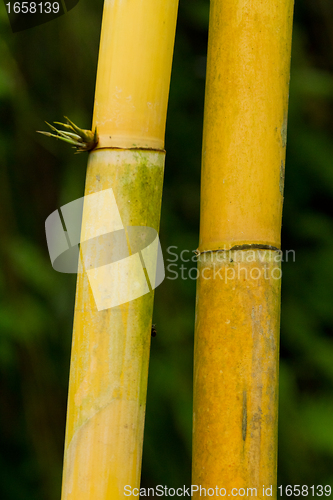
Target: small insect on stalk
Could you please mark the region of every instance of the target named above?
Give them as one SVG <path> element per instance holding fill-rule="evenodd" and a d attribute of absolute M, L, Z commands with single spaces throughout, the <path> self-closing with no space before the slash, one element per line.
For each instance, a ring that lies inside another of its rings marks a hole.
<path fill-rule="evenodd" d="M 95 128 L 94 132 L 90 130 L 85 130 L 80 128 L 76 125 L 68 118 L 65 116 L 67 123 L 54 122 L 54 123 L 63 127 L 69 131 L 59 130 L 55 127 L 47 122 L 45 122 L 51 129 L 54 133 L 47 132 L 43 131 L 37 131 L 37 132 L 47 136 L 56 138 L 61 140 L 70 144 L 75 148 L 77 153 L 85 151 L 90 151 L 94 149 L 97 145 L 98 141 L 97 129 Z"/>
<path fill-rule="evenodd" d="M 152 324 L 151 331 L 151 335 L 152 337 L 156 337 L 157 333 L 156 326 L 155 324 Z"/>

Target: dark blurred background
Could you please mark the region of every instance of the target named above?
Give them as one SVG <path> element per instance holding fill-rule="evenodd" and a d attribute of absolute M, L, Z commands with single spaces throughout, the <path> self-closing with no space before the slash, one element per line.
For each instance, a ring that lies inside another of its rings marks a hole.
<path fill-rule="evenodd" d="M 89 128 L 91 121 L 103 0 L 81 0 L 71 12 L 49 23 L 13 34 L 2 2 L 0 8 L 0 250 L 1 257 L 0 284 L 0 498 L 6 500 L 60 500 L 60 490 L 75 286 L 76 276 L 53 272 L 48 255 L 44 230 L 45 219 L 53 210 L 83 195 L 87 155 L 74 155 L 67 145 L 40 136 L 34 132 L 45 128 L 43 120 L 56 121 L 67 115 L 82 127 Z M 283 264 L 279 431 L 279 484 L 333 485 L 333 113 L 333 0 L 296 0 L 292 59 L 283 234 L 283 250 L 294 249 L 297 258 Z M 157 326 L 157 336 L 152 341 L 142 475 L 144 486 L 166 485 L 174 487 L 190 483 L 192 367 L 195 291 L 195 281 L 188 278 L 188 271 L 196 264 L 189 262 L 184 276 L 189 279 L 176 279 L 167 269 L 167 278 L 156 291 L 154 322 Z M 209 0 L 180 0 L 166 139 L 167 155 L 161 225 L 161 241 L 164 250 L 171 245 L 178 256 L 183 249 L 195 250 L 198 242 L 200 165 Z"/>

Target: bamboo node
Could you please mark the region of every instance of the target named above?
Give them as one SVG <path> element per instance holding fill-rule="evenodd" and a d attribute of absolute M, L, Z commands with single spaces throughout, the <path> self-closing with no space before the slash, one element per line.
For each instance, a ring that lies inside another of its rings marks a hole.
<path fill-rule="evenodd" d="M 250 250 L 254 249 L 263 250 L 270 250 L 275 251 L 280 253 L 283 251 L 277 247 L 271 245 L 254 243 L 252 244 L 235 245 L 230 248 L 223 248 L 209 249 L 200 251 L 199 249 L 195 250 L 195 255 L 199 256 L 205 253 L 214 253 L 234 251 L 243 250 Z"/>

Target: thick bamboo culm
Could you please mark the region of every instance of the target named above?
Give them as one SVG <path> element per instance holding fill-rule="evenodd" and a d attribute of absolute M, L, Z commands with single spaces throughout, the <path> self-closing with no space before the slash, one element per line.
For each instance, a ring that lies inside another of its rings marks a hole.
<path fill-rule="evenodd" d="M 93 128 L 97 127 L 99 142 L 96 149 L 89 155 L 85 196 L 112 189 L 117 206 L 115 213 L 101 203 L 101 196 L 88 208 L 84 205 L 81 239 L 83 241 L 98 228 L 107 228 L 117 217 L 118 209 L 123 226 L 145 226 L 159 229 L 164 163 L 164 136 L 176 21 L 178 0 L 105 0 L 102 27 L 94 109 Z M 153 291 L 135 299 L 111 308 L 97 309 L 92 290 L 92 284 L 85 271 L 78 275 L 75 308 L 63 475 L 62 500 L 114 500 L 125 498 L 124 487 L 138 488 L 140 484 L 140 476 L 153 301 Z M 88 247 L 91 255 L 100 253 L 99 240 Z M 118 283 L 114 294 L 123 294 L 122 283 Z M 84 255 L 85 264 L 90 260 Z"/>
<path fill-rule="evenodd" d="M 247 488 L 256 488 L 258 499 L 272 493 L 276 497 L 278 387 L 278 362 L 279 342 L 281 261 L 280 241 L 283 194 L 293 7 L 293 0 L 211 0 L 203 140 L 199 275 L 197 287 L 194 369 L 193 462 L 192 484 L 199 487 L 193 498 L 200 498 L 200 486 L 210 491 L 211 497 L 255 495 Z"/>

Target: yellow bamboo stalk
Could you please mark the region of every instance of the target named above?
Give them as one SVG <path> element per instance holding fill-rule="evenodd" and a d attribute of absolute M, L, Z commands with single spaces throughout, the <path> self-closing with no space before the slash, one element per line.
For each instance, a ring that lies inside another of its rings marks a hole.
<path fill-rule="evenodd" d="M 124 487 L 128 485 L 132 488 L 139 488 L 153 301 L 153 291 L 118 306 L 98 311 L 87 271 L 78 274 L 75 308 L 63 475 L 62 500 L 114 500 L 125 498 Z M 105 0 L 102 27 L 94 109 L 93 128 L 97 127 L 99 142 L 96 149 L 89 155 L 85 196 L 112 189 L 123 226 L 148 226 L 158 231 L 159 226 L 164 164 L 164 136 L 178 0 Z M 117 209 L 112 213 L 96 199 L 87 206 L 85 202 L 81 234 L 82 242 L 99 227 L 102 231 L 117 219 Z M 105 252 L 97 238 L 81 255 L 86 270 L 89 271 L 89 260 Z M 119 297 L 127 291 L 119 282 L 114 294 Z M 137 285 L 133 275 L 133 287 Z"/>
<path fill-rule="evenodd" d="M 211 488 L 212 499 L 224 496 L 251 496 L 250 488 L 257 488 L 257 497 L 262 498 L 271 492 L 276 496 L 278 379 L 280 297 L 280 240 L 283 194 L 293 6 L 293 0 L 211 0 L 203 143 L 199 275 L 197 287 L 194 376 L 193 453 L 193 484 L 199 487 L 194 497 L 200 498 L 200 488 Z M 239 492 L 231 489 L 245 488 Z"/>

